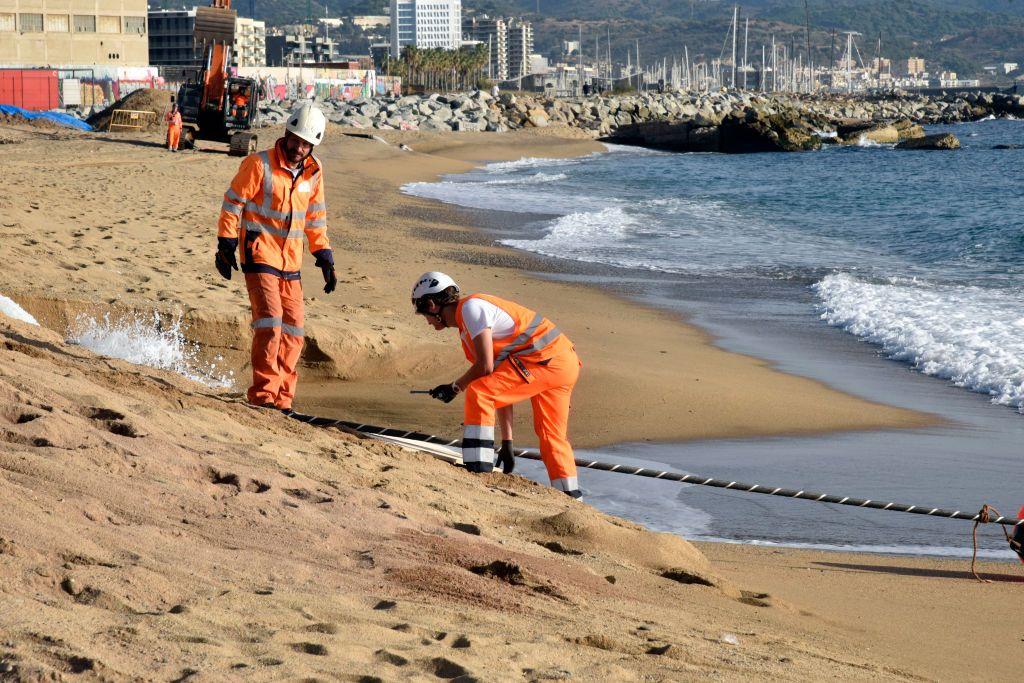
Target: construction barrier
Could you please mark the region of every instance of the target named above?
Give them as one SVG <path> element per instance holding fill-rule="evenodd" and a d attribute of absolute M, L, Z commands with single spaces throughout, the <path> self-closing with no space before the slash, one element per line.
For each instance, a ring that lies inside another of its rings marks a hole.
<path fill-rule="evenodd" d="M 107 130 L 109 131 L 115 128 L 121 129 L 140 130 L 151 125 L 156 119 L 156 113 L 149 111 L 123 110 L 113 110 Z"/>

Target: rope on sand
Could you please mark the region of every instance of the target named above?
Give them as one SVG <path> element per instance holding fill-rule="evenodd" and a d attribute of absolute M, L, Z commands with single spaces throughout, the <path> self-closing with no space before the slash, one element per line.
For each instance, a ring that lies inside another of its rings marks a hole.
<path fill-rule="evenodd" d="M 994 523 L 1005 526 L 1016 526 L 1024 524 L 1024 520 L 1000 515 L 987 505 L 980 512 L 972 513 L 955 510 L 904 504 L 843 496 L 711 478 L 698 475 L 656 470 L 628 465 L 607 463 L 576 458 L 575 462 L 578 467 L 731 490 L 864 508 L 923 515 L 935 517 L 971 521 L 977 524 Z M 461 442 L 419 432 L 402 430 L 289 412 L 290 417 L 315 426 L 336 426 L 350 429 L 369 436 L 399 439 L 406 441 L 419 442 L 454 448 L 459 448 Z M 516 449 L 514 456 L 534 460 L 541 460 L 539 453 L 525 449 Z M 458 461 L 449 456 L 439 456 L 449 462 Z"/>

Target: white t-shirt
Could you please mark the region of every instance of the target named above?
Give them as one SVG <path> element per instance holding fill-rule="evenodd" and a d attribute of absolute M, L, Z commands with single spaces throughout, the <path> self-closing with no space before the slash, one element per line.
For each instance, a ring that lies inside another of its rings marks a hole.
<path fill-rule="evenodd" d="M 510 315 L 494 304 L 479 298 L 470 298 L 462 306 L 462 319 L 471 338 L 475 338 L 486 329 L 492 329 L 492 338 L 496 340 L 506 339 L 513 336 L 515 332 L 515 324 Z"/>

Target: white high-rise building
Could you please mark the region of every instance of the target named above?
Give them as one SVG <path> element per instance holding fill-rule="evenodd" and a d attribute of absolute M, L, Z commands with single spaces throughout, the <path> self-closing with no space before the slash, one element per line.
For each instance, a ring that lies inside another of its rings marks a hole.
<path fill-rule="evenodd" d="M 394 59 L 400 59 L 402 48 L 409 44 L 420 48 L 433 48 L 458 49 L 461 44 L 461 0 L 391 0 L 391 54 Z"/>

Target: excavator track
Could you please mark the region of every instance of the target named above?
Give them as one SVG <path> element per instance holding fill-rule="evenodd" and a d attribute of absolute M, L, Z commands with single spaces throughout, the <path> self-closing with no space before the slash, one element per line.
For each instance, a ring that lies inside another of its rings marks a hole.
<path fill-rule="evenodd" d="M 229 151 L 229 156 L 244 157 L 257 151 L 257 145 L 258 139 L 256 133 L 248 132 L 242 132 L 232 135 L 230 140 Z"/>

